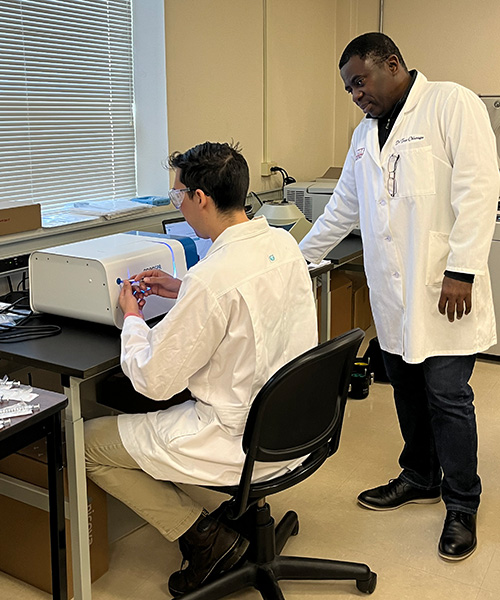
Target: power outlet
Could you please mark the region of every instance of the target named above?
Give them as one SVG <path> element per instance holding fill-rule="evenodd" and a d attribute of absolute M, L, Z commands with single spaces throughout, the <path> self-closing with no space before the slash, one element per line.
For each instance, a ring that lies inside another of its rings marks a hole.
<path fill-rule="evenodd" d="M 265 177 L 273 175 L 272 171 L 271 173 L 271 168 L 277 166 L 277 162 L 262 162 L 261 165 L 261 176 Z"/>

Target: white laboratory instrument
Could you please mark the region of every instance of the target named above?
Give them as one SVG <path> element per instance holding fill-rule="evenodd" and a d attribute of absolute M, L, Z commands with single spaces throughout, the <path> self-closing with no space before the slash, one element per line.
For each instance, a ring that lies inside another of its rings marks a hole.
<path fill-rule="evenodd" d="M 489 115 L 492 127 L 496 137 L 497 147 L 497 154 L 499 158 L 499 165 L 500 163 L 500 96 L 481 95 L 480 97 L 485 104 Z"/>
<path fill-rule="evenodd" d="M 285 200 L 296 205 L 310 222 L 314 223 L 319 216 L 324 212 L 324 209 L 329 200 L 339 179 L 320 178 L 315 181 L 298 182 L 285 186 Z"/>
<path fill-rule="evenodd" d="M 484 354 L 494 357 L 500 357 L 500 198 L 499 201 L 495 228 L 489 256 L 489 267 L 496 322 L 498 343 L 487 350 Z M 481 100 L 485 103 L 496 138 L 497 146 L 497 152 L 500 166 L 500 95 L 480 95 Z"/>
<path fill-rule="evenodd" d="M 497 329 L 497 336 L 498 340 L 497 344 L 489 348 L 484 354 L 500 358 L 500 210 L 497 215 L 497 221 L 495 227 L 494 233 L 489 256 L 489 269 L 490 273 L 493 299 L 494 304 Z"/>
<path fill-rule="evenodd" d="M 30 302 L 33 311 L 43 312 L 115 326 L 121 328 L 123 324 L 123 315 L 118 303 L 121 286 L 119 282 L 145 270 L 158 268 L 182 280 L 187 270 L 184 246 L 180 241 L 137 232 L 117 234 L 40 250 L 32 253 L 29 260 Z M 143 310 L 144 318 L 148 320 L 166 314 L 176 301 L 150 295 Z"/>
<path fill-rule="evenodd" d="M 259 208 L 255 214 L 256 217 L 263 215 L 271 226 L 284 228 L 292 235 L 297 242 L 300 242 L 303 238 L 310 230 L 312 226 L 310 222 L 306 219 L 304 215 L 297 207 L 294 203 L 285 201 L 281 202 L 271 202 L 265 203 Z"/>

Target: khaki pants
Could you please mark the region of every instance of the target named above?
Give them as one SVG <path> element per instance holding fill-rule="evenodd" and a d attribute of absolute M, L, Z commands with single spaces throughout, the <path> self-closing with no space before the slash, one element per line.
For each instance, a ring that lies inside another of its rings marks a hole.
<path fill-rule="evenodd" d="M 125 449 L 120 438 L 116 415 L 89 420 L 85 424 L 85 452 L 87 473 L 88 477 L 104 490 L 124 503 L 157 529 L 168 541 L 175 541 L 191 527 L 204 509 L 184 491 L 171 482 L 156 480 L 142 470 Z"/>

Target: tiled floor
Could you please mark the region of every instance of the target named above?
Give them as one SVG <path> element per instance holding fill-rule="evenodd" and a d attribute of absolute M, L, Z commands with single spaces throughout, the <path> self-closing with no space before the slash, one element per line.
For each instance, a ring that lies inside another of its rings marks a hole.
<path fill-rule="evenodd" d="M 500 596 L 500 474 L 498 467 L 498 441 L 500 426 L 500 363 L 479 361 L 473 377 L 480 435 L 480 470 L 484 490 L 478 522 L 479 549 L 468 559 L 452 565 L 439 559 L 436 549 L 445 513 L 443 504 L 427 505 L 409 505 L 397 511 L 375 512 L 358 508 L 355 499 L 360 490 L 385 482 L 398 473 L 397 461 L 401 440 L 392 401 L 391 387 L 374 383 L 366 400 L 349 400 L 340 449 L 313 477 L 295 488 L 271 498 L 274 516 L 278 518 L 289 508 L 296 510 L 300 518 L 300 533 L 285 547 L 288 554 L 307 555 L 366 562 L 378 575 L 378 586 L 372 597 L 384 600 L 439 600 L 451 598 L 462 600 L 497 600 Z M 93 585 L 93 600 L 164 600 L 169 597 L 166 583 L 170 572 L 179 568 L 180 560 L 176 546 L 167 542 L 151 526 L 145 526 L 112 545 L 110 571 Z M 283 582 L 282 587 L 286 598 L 292 600 L 327 600 L 363 597 L 352 582 L 311 583 Z M 50 596 L 0 572 L 0 599 L 5 600 L 49 600 Z M 230 596 L 231 600 L 257 600 L 261 596 L 253 590 Z M 214 503 L 213 498 L 207 498 L 209 509 Z"/>

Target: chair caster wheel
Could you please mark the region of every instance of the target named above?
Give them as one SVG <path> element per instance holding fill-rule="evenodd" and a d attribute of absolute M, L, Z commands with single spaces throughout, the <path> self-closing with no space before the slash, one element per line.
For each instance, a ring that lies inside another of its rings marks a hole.
<path fill-rule="evenodd" d="M 376 587 L 377 579 L 377 574 L 372 572 L 370 578 L 367 580 L 356 580 L 356 586 L 358 590 L 364 593 L 369 594 L 373 593 Z"/>
<path fill-rule="evenodd" d="M 296 536 L 299 532 L 299 522 L 297 513 L 294 511 L 288 511 L 284 516 L 280 522 L 279 527 L 283 527 L 291 533 L 287 534 L 291 536 Z"/>

